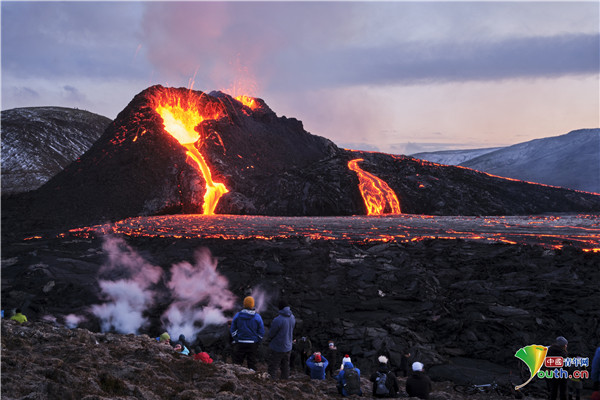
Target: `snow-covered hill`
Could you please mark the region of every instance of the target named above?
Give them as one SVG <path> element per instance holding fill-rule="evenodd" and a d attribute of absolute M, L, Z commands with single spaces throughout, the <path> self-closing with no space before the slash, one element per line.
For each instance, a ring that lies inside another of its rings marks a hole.
<path fill-rule="evenodd" d="M 2 182 L 2 194 L 18 193 L 36 189 L 89 149 L 112 121 L 108 118 L 82 110 L 60 107 L 29 107 L 1 111 L 2 164 L 1 168 Z"/>
<path fill-rule="evenodd" d="M 590 192 L 600 193 L 600 128 L 576 130 L 564 135 L 534 140 L 500 148 L 442 151 L 413 154 L 412 157 L 418 158 L 446 165 L 459 165 L 500 176 Z"/>
<path fill-rule="evenodd" d="M 410 155 L 412 157 L 436 163 L 447 165 L 458 165 L 471 159 L 501 149 L 501 147 L 497 147 L 495 148 L 469 149 L 463 150 L 450 150 L 431 152 L 423 152 Z"/>
<path fill-rule="evenodd" d="M 600 193 L 600 128 L 576 130 L 564 135 L 534 140 L 503 148 L 464 162 L 460 165 L 496 175 L 528 181 L 592 192 Z"/>

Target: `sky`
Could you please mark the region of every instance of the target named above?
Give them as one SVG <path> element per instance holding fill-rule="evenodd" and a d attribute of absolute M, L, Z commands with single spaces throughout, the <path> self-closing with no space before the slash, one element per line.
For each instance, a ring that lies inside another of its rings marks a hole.
<path fill-rule="evenodd" d="M 1 108 L 60 106 L 83 109 L 114 119 L 138 93 L 155 84 L 206 91 L 221 90 L 236 96 L 242 94 L 262 98 L 277 115 L 298 118 L 308 132 L 328 138 L 340 147 L 403 154 L 431 151 L 505 146 L 539 138 L 561 135 L 575 129 L 600 127 L 600 2 L 480 1 L 290 2 L 55 2 L 1 1 Z"/>

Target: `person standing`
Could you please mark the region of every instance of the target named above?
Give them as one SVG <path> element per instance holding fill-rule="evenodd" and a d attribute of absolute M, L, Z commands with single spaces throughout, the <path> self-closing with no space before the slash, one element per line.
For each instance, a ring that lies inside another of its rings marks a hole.
<path fill-rule="evenodd" d="M 332 340 L 331 339 L 328 343 L 328 348 L 324 351 L 324 355 L 329 361 L 329 363 L 326 369 L 326 376 L 329 377 L 333 377 L 334 375 L 334 366 L 337 366 L 338 360 L 337 352 L 337 348 Z"/>
<path fill-rule="evenodd" d="M 281 372 L 280 379 L 288 379 L 290 372 L 290 355 L 292 348 L 293 336 L 293 332 L 295 325 L 295 318 L 286 301 L 281 300 L 279 303 L 279 312 L 272 322 L 269 332 L 269 340 L 270 356 L 268 364 L 268 371 L 272 379 L 276 379 L 278 369 Z"/>
<path fill-rule="evenodd" d="M 409 369 L 410 351 L 407 349 L 403 351 L 403 354 L 400 361 L 400 366 L 395 371 L 397 377 L 401 373 L 403 377 L 407 377 L 408 375 Z"/>
<path fill-rule="evenodd" d="M 235 315 L 232 321 L 230 331 L 233 340 L 232 361 L 236 364 L 242 365 L 245 358 L 247 361 L 248 368 L 257 371 L 257 361 L 258 347 L 263 338 L 265 333 L 263 321 L 261 317 L 255 310 L 255 302 L 253 297 L 249 296 L 244 299 L 243 304 L 244 308 Z"/>
<path fill-rule="evenodd" d="M 548 382 L 550 393 L 549 400 L 556 400 L 557 396 L 560 396 L 560 400 L 567 400 L 568 373 L 563 368 L 553 368 L 553 377 L 547 380 Z M 559 336 L 551 346 L 549 346 L 546 357 L 559 356 L 565 358 L 568 356 L 567 350 L 568 340 L 562 336 Z M 558 376 L 560 372 L 564 372 L 563 376 Z"/>
<path fill-rule="evenodd" d="M 432 389 L 432 384 L 430 379 L 424 372 L 424 367 L 422 363 L 418 362 L 413 362 L 412 367 L 413 373 L 407 378 L 406 385 L 406 391 L 410 397 L 417 397 L 422 399 L 427 400 Z"/>
<path fill-rule="evenodd" d="M 304 336 L 302 337 L 301 337 L 297 344 L 298 350 L 299 348 L 301 366 L 306 367 L 306 362 L 309 357 L 312 353 L 312 343 L 308 337 Z"/>

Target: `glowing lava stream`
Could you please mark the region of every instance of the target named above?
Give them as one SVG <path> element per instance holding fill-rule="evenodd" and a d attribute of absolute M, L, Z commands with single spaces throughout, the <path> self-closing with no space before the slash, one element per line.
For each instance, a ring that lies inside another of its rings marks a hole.
<path fill-rule="evenodd" d="M 238 96 L 234 98 L 239 101 L 246 106 L 253 110 L 258 109 L 259 105 L 254 98 L 248 96 L 242 95 Z"/>
<path fill-rule="evenodd" d="M 178 104 L 175 106 L 159 104 L 155 109 L 163 119 L 165 130 L 179 141 L 179 143 L 187 149 L 187 155 L 195 161 L 206 182 L 206 192 L 204 196 L 203 211 L 203 215 L 214 215 L 214 211 L 219 200 L 222 195 L 228 192 L 228 190 L 223 183 L 215 183 L 212 179 L 211 172 L 204 158 L 196 148 L 195 144 L 200 137 L 199 133 L 195 131 L 195 127 L 206 119 L 216 119 L 219 115 L 218 111 L 214 115 L 205 117 L 197 111 L 193 109 L 185 109 Z"/>
<path fill-rule="evenodd" d="M 380 215 L 385 213 L 386 207 L 388 203 L 392 214 L 401 214 L 400 204 L 396 195 L 387 183 L 370 173 L 363 170 L 358 166 L 358 162 L 364 161 L 364 159 L 355 159 L 348 162 L 348 168 L 357 173 L 359 180 L 359 189 L 366 205 L 367 209 L 368 215 Z"/>

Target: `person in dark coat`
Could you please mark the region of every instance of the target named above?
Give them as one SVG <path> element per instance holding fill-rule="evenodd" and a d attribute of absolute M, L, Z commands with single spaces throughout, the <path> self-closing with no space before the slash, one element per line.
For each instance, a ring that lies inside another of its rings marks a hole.
<path fill-rule="evenodd" d="M 331 339 L 328 343 L 328 348 L 323 352 L 325 357 L 330 361 L 326 369 L 326 377 L 334 377 L 335 374 L 334 369 L 338 364 L 338 352 L 337 348 Z"/>
<path fill-rule="evenodd" d="M 397 376 L 403 375 L 401 376 L 406 377 L 407 377 L 409 372 L 409 362 L 411 354 L 409 350 L 405 350 L 401 358 L 400 362 L 400 366 L 394 371 L 396 375 Z"/>
<path fill-rule="evenodd" d="M 300 362 L 303 367 L 306 368 L 306 363 L 307 359 L 311 356 L 312 352 L 312 343 L 308 337 L 304 336 L 297 341 L 297 347 L 299 352 L 300 358 Z"/>
<path fill-rule="evenodd" d="M 555 373 L 560 370 L 564 371 L 566 376 L 560 377 L 555 376 L 552 378 L 547 379 L 550 393 L 550 400 L 556 400 L 558 394 L 560 396 L 560 400 L 567 400 L 568 374 L 565 369 L 558 368 L 553 368 Z M 564 357 L 562 358 L 568 357 L 567 348 L 568 341 L 563 336 L 559 336 L 551 346 L 549 346 L 546 357 L 557 356 Z"/>
<path fill-rule="evenodd" d="M 425 374 L 423 369 L 424 367 L 422 363 L 418 362 L 414 362 L 412 365 L 413 372 L 408 378 L 406 382 L 406 391 L 410 397 L 417 397 L 425 400 L 429 399 L 429 395 L 432 389 L 432 384 L 430 378 Z"/>
<path fill-rule="evenodd" d="M 263 320 L 259 314 L 254 309 L 255 304 L 253 297 L 249 296 L 244 299 L 243 304 L 244 308 L 234 316 L 231 325 L 230 331 L 234 344 L 233 343 L 232 359 L 235 364 L 243 365 L 244 359 L 247 359 L 247 364 L 249 369 L 257 370 L 257 361 L 258 347 L 262 340 L 265 333 Z"/>
<path fill-rule="evenodd" d="M 270 353 L 268 365 L 268 371 L 272 379 L 276 379 L 278 369 L 281 372 L 280 379 L 288 379 L 290 372 L 290 355 L 292 348 L 293 336 L 293 332 L 295 325 L 295 318 L 289 307 L 285 301 L 279 301 L 279 314 L 273 321 L 269 330 L 269 334 L 270 344 L 269 342 Z"/>
<path fill-rule="evenodd" d="M 373 382 L 373 387 L 372 396 L 379 398 L 396 398 L 399 391 L 399 387 L 398 382 L 394 373 L 390 369 L 388 365 L 388 360 L 386 356 L 382 355 L 378 357 L 379 364 L 377 371 L 373 373 L 370 377 L 370 381 Z M 385 379 L 385 386 L 388 392 L 384 393 L 380 393 L 378 389 L 378 379 L 382 379 L 381 378 Z"/>

